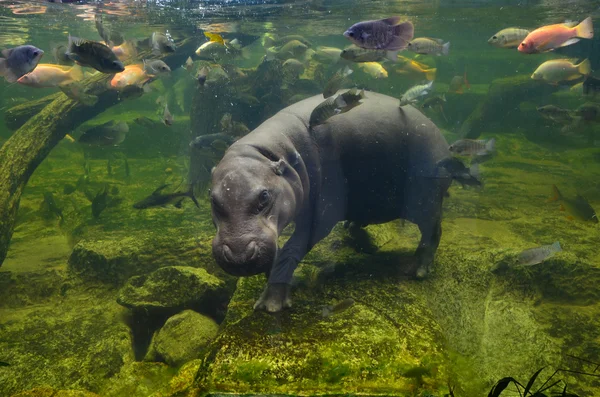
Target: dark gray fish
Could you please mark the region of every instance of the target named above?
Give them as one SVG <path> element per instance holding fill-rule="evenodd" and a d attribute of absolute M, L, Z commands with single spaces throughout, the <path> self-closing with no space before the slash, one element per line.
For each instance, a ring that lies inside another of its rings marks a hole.
<path fill-rule="evenodd" d="M 167 64 L 161 60 L 143 60 L 144 70 L 147 74 L 158 75 L 168 73 L 172 71 Z"/>
<path fill-rule="evenodd" d="M 398 62 L 397 52 L 395 51 L 380 50 L 366 49 L 352 45 L 341 51 L 340 57 L 346 60 L 357 63 L 370 62 L 377 62 L 389 59 L 393 62 Z"/>
<path fill-rule="evenodd" d="M 174 120 L 174 119 L 172 115 L 168 109 L 168 104 L 165 104 L 165 108 L 163 114 L 163 123 L 168 126 L 170 126 L 173 124 Z"/>
<path fill-rule="evenodd" d="M 392 51 L 396 51 L 405 49 L 412 38 L 413 40 L 414 30 L 413 24 L 409 21 L 400 23 L 401 17 L 396 16 L 384 19 L 360 22 L 352 25 L 343 35 L 356 45 L 362 48 L 369 49 L 382 49 Z"/>
<path fill-rule="evenodd" d="M 15 83 L 20 77 L 34 70 L 44 53 L 42 50 L 31 45 L 23 45 L 10 49 L 6 49 L 1 52 L 3 58 L 0 58 L 0 75 L 4 77 L 8 83 Z"/>
<path fill-rule="evenodd" d="M 440 95 L 442 96 L 438 95 L 425 99 L 421 105 L 422 108 L 433 108 L 437 106 L 443 106 L 443 105 L 446 101 L 445 94 Z"/>
<path fill-rule="evenodd" d="M 68 49 L 66 45 L 62 44 L 57 44 L 59 45 L 55 45 L 52 49 L 52 54 L 54 59 L 57 64 L 62 65 L 69 66 L 74 64 L 73 60 L 70 59 L 66 53 L 67 53 Z"/>
<path fill-rule="evenodd" d="M 55 214 L 59 218 L 63 219 L 63 214 L 62 210 L 57 204 L 52 193 L 50 192 L 45 192 L 44 195 L 44 205 L 48 212 Z"/>
<path fill-rule="evenodd" d="M 172 53 L 176 51 L 176 46 L 169 33 L 165 34 L 158 32 L 154 32 L 151 37 L 150 41 L 153 54 L 156 55 L 160 55 L 166 53 Z"/>
<path fill-rule="evenodd" d="M 339 90 L 346 84 L 348 76 L 354 72 L 347 66 L 339 70 L 330 78 L 325 87 L 323 93 L 324 98 L 328 98 L 335 94 Z"/>
<path fill-rule="evenodd" d="M 465 139 L 459 140 L 451 144 L 449 147 L 450 152 L 460 156 L 466 156 L 483 155 L 495 151 L 495 138 L 492 138 L 488 140 L 477 140 Z"/>
<path fill-rule="evenodd" d="M 103 124 L 86 130 L 79 139 L 79 142 L 84 144 L 96 146 L 116 146 L 123 142 L 129 129 L 127 123 L 122 121 L 120 122 L 110 121 Z"/>
<path fill-rule="evenodd" d="M 222 141 L 228 146 L 237 140 L 235 138 L 229 135 L 220 133 L 216 133 L 214 134 L 200 135 L 195 138 L 190 142 L 189 146 L 194 149 L 200 149 L 207 148 L 213 146 L 215 141 Z"/>
<path fill-rule="evenodd" d="M 454 180 L 460 183 L 464 187 L 465 185 L 474 186 L 482 186 L 482 183 L 478 174 L 479 170 L 477 165 L 470 168 L 466 167 L 462 161 L 454 157 L 450 157 L 436 162 L 436 167 L 438 171 L 443 170 Z M 438 177 L 442 177 L 443 173 L 438 176 Z"/>
<path fill-rule="evenodd" d="M 352 89 L 335 97 L 328 98 L 316 107 L 311 113 L 309 124 L 310 128 L 323 123 L 335 115 L 347 112 L 359 105 L 361 99 L 365 98 L 364 90 L 359 92 L 357 89 Z"/>
<path fill-rule="evenodd" d="M 539 114 L 550 121 L 564 125 L 570 124 L 574 121 L 570 110 L 565 109 L 558 107 L 554 105 L 547 105 L 536 108 Z"/>
<path fill-rule="evenodd" d="M 556 253 L 562 251 L 562 249 L 559 242 L 557 241 L 552 244 L 526 250 L 519 254 L 517 261 L 517 264 L 523 266 L 529 266 L 541 263 Z"/>
<path fill-rule="evenodd" d="M 585 121 L 590 122 L 600 122 L 600 104 L 595 103 L 587 102 L 578 107 L 575 111 L 575 114 Z"/>
<path fill-rule="evenodd" d="M 0 367 L 5 367 L 10 366 L 10 364 L 6 362 L 0 361 Z"/>
<path fill-rule="evenodd" d="M 153 128 L 157 126 L 158 122 L 147 117 L 143 116 L 135 118 L 134 120 L 135 122 L 143 127 L 148 128 Z"/>
<path fill-rule="evenodd" d="M 174 204 L 178 208 L 180 208 L 184 199 L 188 196 L 193 202 L 199 209 L 199 204 L 194 195 L 192 186 L 188 191 L 182 192 L 178 192 L 163 194 L 160 192 L 170 185 L 165 184 L 156 189 L 151 195 L 134 204 L 133 207 L 137 209 L 145 209 L 153 207 L 162 206 L 169 204 Z"/>
<path fill-rule="evenodd" d="M 95 69 L 103 73 L 109 74 L 123 72 L 124 68 L 123 64 L 109 47 L 101 43 L 77 38 L 69 35 L 69 41 L 67 55 L 73 60 L 83 66 L 87 66 Z"/>
<path fill-rule="evenodd" d="M 69 184 L 65 184 L 63 188 L 63 194 L 68 195 L 69 195 L 76 191 L 77 190 L 76 186 Z"/>
<path fill-rule="evenodd" d="M 323 307 L 322 314 L 323 317 L 328 317 L 333 314 L 337 314 L 347 310 L 353 306 L 355 302 L 352 298 L 348 298 L 341 301 L 334 305 L 327 305 Z"/>
<path fill-rule="evenodd" d="M 107 207 L 108 203 L 108 197 L 109 189 L 108 184 L 105 184 L 101 190 L 96 194 L 92 200 L 91 210 L 92 208 L 92 214 L 94 218 L 98 218 L 103 210 Z"/>

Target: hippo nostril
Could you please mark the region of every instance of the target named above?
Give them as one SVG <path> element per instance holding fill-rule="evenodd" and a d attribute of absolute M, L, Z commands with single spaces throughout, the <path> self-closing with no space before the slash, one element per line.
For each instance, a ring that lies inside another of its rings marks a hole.
<path fill-rule="evenodd" d="M 252 241 L 247 245 L 246 250 L 246 259 L 250 261 L 254 259 L 258 253 L 258 247 L 255 241 Z"/>
<path fill-rule="evenodd" d="M 225 244 L 223 244 L 223 255 L 228 262 L 234 262 L 233 255 L 233 254 L 229 246 Z"/>

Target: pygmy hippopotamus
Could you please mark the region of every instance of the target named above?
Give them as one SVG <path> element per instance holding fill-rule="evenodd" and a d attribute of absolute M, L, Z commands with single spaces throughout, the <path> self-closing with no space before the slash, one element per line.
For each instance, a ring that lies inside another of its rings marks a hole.
<path fill-rule="evenodd" d="M 361 226 L 388 222 L 398 218 L 408 220 L 419 227 L 422 236 L 417 250 L 415 264 L 405 271 L 419 277 L 427 274 L 440 241 L 442 204 L 443 198 L 452 181 L 451 174 L 440 172 L 438 162 L 449 158 L 448 144 L 436 126 L 413 106 L 399 106 L 398 99 L 368 91 L 361 105 L 348 112 L 334 116 L 322 124 L 309 129 L 309 120 L 312 110 L 324 100 L 321 94 L 301 101 L 282 110 L 228 148 L 219 164 L 212 170 L 211 206 L 216 232 L 212 247 L 216 262 L 228 273 L 239 276 L 247 276 L 264 273 L 269 277 L 267 286 L 255 305 L 255 309 L 276 312 L 291 306 L 290 287 L 294 269 L 312 247 L 329 234 L 336 223 L 345 220 Z M 281 250 L 277 244 L 279 234 L 291 222 L 295 222 L 295 230 Z"/>

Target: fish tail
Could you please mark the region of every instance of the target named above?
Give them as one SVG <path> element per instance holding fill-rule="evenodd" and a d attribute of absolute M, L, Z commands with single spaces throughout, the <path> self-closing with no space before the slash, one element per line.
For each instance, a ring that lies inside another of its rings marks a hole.
<path fill-rule="evenodd" d="M 592 18 L 590 17 L 585 18 L 580 24 L 575 27 L 575 32 L 577 37 L 582 38 L 588 39 L 592 39 L 594 35 L 593 32 L 593 27 Z"/>
<path fill-rule="evenodd" d="M 579 73 L 585 76 L 589 75 L 591 72 L 591 65 L 589 60 L 587 59 L 586 59 L 580 63 L 581 64 L 576 65 Z"/>
<path fill-rule="evenodd" d="M 414 33 L 414 25 L 409 21 L 394 26 L 394 37 L 392 41 L 388 46 L 388 50 L 400 50 L 404 49 L 408 46 L 408 42 L 413 39 Z"/>
<path fill-rule="evenodd" d="M 324 306 L 322 310 L 322 316 L 324 317 L 328 317 L 332 314 L 333 310 L 333 307 L 330 305 L 326 305 L 328 306 Z"/>
<path fill-rule="evenodd" d="M 196 198 L 194 193 L 194 189 L 192 185 L 190 185 L 189 192 L 188 190 L 187 194 L 192 201 L 193 201 L 197 208 L 200 208 L 199 204 Z"/>
<path fill-rule="evenodd" d="M 446 42 L 448 43 L 443 44 L 442 49 L 442 55 L 448 55 L 449 53 L 450 46 L 450 42 Z"/>
<path fill-rule="evenodd" d="M 386 58 L 394 63 L 398 62 L 398 54 L 399 50 L 396 50 L 392 51 L 387 51 L 386 54 Z"/>
<path fill-rule="evenodd" d="M 424 70 L 425 74 L 425 78 L 430 81 L 432 81 L 435 79 L 437 70 L 436 68 L 430 68 L 432 69 L 428 69 Z"/>
<path fill-rule="evenodd" d="M 556 185 L 552 185 L 553 195 L 549 200 L 550 202 L 557 201 L 562 199 L 562 196 Z"/>
<path fill-rule="evenodd" d="M 558 240 L 551 245 L 551 247 L 554 252 L 558 252 L 562 251 L 561 245 L 560 244 Z"/>
<path fill-rule="evenodd" d="M 490 152 L 495 150 L 495 138 L 492 138 L 486 142 L 485 146 L 485 150 Z"/>
<path fill-rule="evenodd" d="M 346 77 L 353 73 L 353 70 L 349 68 L 351 67 L 345 66 L 342 71 L 342 77 Z"/>
<path fill-rule="evenodd" d="M 83 79 L 84 77 L 82 67 L 76 64 L 70 69 L 69 69 L 68 73 L 71 79 L 75 81 L 79 81 Z"/>

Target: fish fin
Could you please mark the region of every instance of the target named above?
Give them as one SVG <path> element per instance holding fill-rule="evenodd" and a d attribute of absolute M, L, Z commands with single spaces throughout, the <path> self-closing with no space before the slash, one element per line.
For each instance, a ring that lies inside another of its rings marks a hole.
<path fill-rule="evenodd" d="M 576 43 L 580 41 L 580 39 L 578 38 L 572 38 L 564 42 L 560 45 L 557 47 L 565 47 Z"/>
<path fill-rule="evenodd" d="M 83 79 L 84 77 L 82 67 L 78 65 L 74 65 L 71 69 L 69 69 L 68 73 L 71 79 L 75 81 L 79 81 Z"/>
<path fill-rule="evenodd" d="M 4 74 L 5 80 L 9 83 L 16 83 L 19 78 L 10 68 L 6 67 L 5 66 L 3 72 L 0 68 L 0 75 Z"/>
<path fill-rule="evenodd" d="M 582 21 L 575 29 L 576 34 L 578 38 L 592 39 L 594 35 L 593 33 L 593 29 L 592 18 L 588 17 Z"/>
<path fill-rule="evenodd" d="M 330 305 L 325 305 L 327 306 L 323 306 L 322 312 L 322 316 L 324 317 L 328 317 L 332 314 L 333 310 L 333 307 Z"/>
<path fill-rule="evenodd" d="M 70 53 L 73 46 L 78 47 L 85 41 L 81 39 L 73 36 L 72 37 L 69 33 L 68 40 L 68 45 L 67 47 Z"/>
<path fill-rule="evenodd" d="M 395 16 L 380 20 L 382 22 L 386 24 L 391 26 L 395 26 L 398 25 L 401 19 L 401 17 L 399 16 Z"/>
<path fill-rule="evenodd" d="M 346 77 L 353 73 L 353 70 L 351 69 L 347 66 L 345 66 L 342 71 L 342 73 L 341 73 L 343 77 Z"/>
<path fill-rule="evenodd" d="M 446 98 L 445 93 L 440 96 L 442 97 L 440 97 L 443 102 L 446 102 Z"/>
<path fill-rule="evenodd" d="M 12 47 L 11 49 L 5 49 L 1 51 L 2 56 L 5 56 L 3 57 L 8 58 L 11 54 L 13 51 Z"/>
<path fill-rule="evenodd" d="M 334 101 L 336 105 L 338 108 L 342 108 L 347 106 L 347 104 L 344 100 L 342 96 L 343 95 L 338 95 L 335 99 Z"/>
<path fill-rule="evenodd" d="M 555 252 L 559 252 L 562 251 L 562 248 L 558 240 L 551 245 L 551 247 Z"/>
<path fill-rule="evenodd" d="M 163 190 L 171 184 L 164 184 L 160 186 L 154 191 L 153 191 L 151 195 L 154 196 L 159 195 L 162 190 Z"/>
<path fill-rule="evenodd" d="M 552 185 L 552 190 L 553 194 L 552 197 L 547 201 L 551 202 L 556 201 L 562 199 L 562 196 L 556 185 Z"/>
<path fill-rule="evenodd" d="M 193 187 L 191 187 L 189 191 L 189 196 L 192 201 L 193 201 L 197 208 L 200 208 L 199 204 L 194 194 Z"/>
<path fill-rule="evenodd" d="M 435 79 L 437 70 L 436 68 L 432 68 L 430 69 L 424 70 L 425 76 L 427 80 L 432 81 Z"/>
<path fill-rule="evenodd" d="M 181 199 L 177 201 L 174 205 L 176 208 L 182 208 L 182 204 L 185 198 L 181 198 Z"/>
<path fill-rule="evenodd" d="M 398 62 L 398 54 L 399 50 L 394 50 L 396 51 L 387 51 L 386 54 L 386 58 L 391 61 L 395 63 Z"/>
<path fill-rule="evenodd" d="M 436 38 L 426 37 L 429 39 L 439 44 L 444 44 L 444 40 L 442 39 Z"/>
<path fill-rule="evenodd" d="M 444 44 L 443 43 L 441 55 L 448 55 L 449 53 L 450 46 L 450 42 L 448 42 Z"/>
<path fill-rule="evenodd" d="M 414 25 L 409 21 L 394 26 L 394 37 L 386 49 L 392 51 L 405 49 L 407 46 L 409 41 L 413 39 L 414 33 Z"/>
<path fill-rule="evenodd" d="M 486 142 L 485 147 L 485 151 L 486 151 L 490 152 L 495 150 L 495 138 L 492 138 Z"/>
<path fill-rule="evenodd" d="M 590 74 L 591 72 L 591 65 L 589 60 L 587 59 L 586 59 L 580 63 L 581 64 L 576 65 L 579 73 L 586 76 Z"/>

